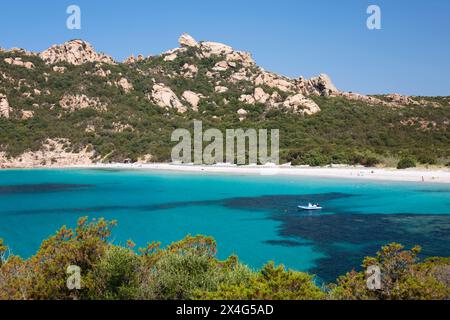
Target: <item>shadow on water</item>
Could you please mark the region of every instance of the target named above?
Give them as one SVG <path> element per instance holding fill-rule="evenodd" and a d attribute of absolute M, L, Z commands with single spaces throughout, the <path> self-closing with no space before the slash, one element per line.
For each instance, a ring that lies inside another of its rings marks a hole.
<path fill-rule="evenodd" d="M 292 213 L 297 212 L 296 208 L 298 203 L 307 202 L 313 202 L 328 201 L 341 198 L 350 197 L 351 195 L 336 193 L 329 193 L 325 194 L 299 195 L 264 196 L 258 197 L 234 198 L 229 198 L 218 200 L 185 201 L 146 205 L 133 206 L 127 205 L 105 206 L 101 206 L 78 208 L 27 209 L 23 210 L 3 211 L 3 214 L 25 215 L 40 214 L 57 214 L 66 213 L 93 212 L 117 210 L 124 210 L 145 213 L 156 211 L 169 210 L 193 206 L 197 207 L 202 206 L 221 206 L 233 209 L 239 209 L 253 211 L 281 211 L 287 213 Z M 39 192 L 44 192 L 44 190 L 57 190 L 56 188 L 46 187 L 49 189 L 41 188 Z M 72 190 L 70 188 L 61 190 Z"/>
<path fill-rule="evenodd" d="M 26 184 L 23 185 L 0 186 L 0 195 L 22 194 L 41 193 L 59 192 L 70 191 L 78 191 L 81 189 L 85 189 L 94 187 L 93 185 L 81 184 Z"/>
<path fill-rule="evenodd" d="M 373 256 L 383 245 L 394 242 L 401 243 L 409 248 L 419 244 L 423 248 L 422 257 L 441 256 L 450 256 L 450 216 L 438 215 L 394 214 L 350 214 L 344 213 L 332 215 L 318 215 L 302 216 L 275 214 L 271 217 L 281 222 L 279 233 L 284 237 L 298 237 L 312 241 L 315 247 L 321 252 L 325 253 L 325 257 L 319 259 L 315 268 L 309 271 L 318 275 L 326 281 L 334 281 L 338 275 L 342 275 L 354 268 L 358 269 L 365 256 Z"/>
<path fill-rule="evenodd" d="M 230 199 L 225 202 L 226 206 L 237 209 L 256 210 L 266 210 L 270 213 L 269 217 L 281 223 L 278 232 L 281 237 L 288 240 L 269 240 L 265 242 L 270 245 L 294 247 L 305 245 L 304 240 L 311 242 L 315 250 L 323 253 L 324 257 L 317 260 L 314 268 L 307 271 L 317 275 L 326 282 L 335 281 L 338 276 L 350 271 L 354 268 L 358 270 L 365 256 L 373 256 L 382 246 L 394 242 L 400 243 L 409 248 L 419 244 L 422 248 L 422 258 L 437 256 L 450 256 L 450 215 L 417 214 L 409 213 L 386 214 L 349 212 L 341 206 L 330 206 L 320 214 L 299 212 L 296 207 L 299 203 L 314 202 L 327 202 L 334 203 L 330 200 L 350 198 L 355 195 L 339 193 L 296 196 L 268 196 L 249 198 Z M 295 237 L 303 242 L 296 242 Z"/>

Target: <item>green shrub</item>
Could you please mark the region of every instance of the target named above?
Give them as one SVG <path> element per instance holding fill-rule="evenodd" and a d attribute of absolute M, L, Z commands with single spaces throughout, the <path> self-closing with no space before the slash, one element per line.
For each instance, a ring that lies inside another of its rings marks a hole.
<path fill-rule="evenodd" d="M 414 159 L 410 157 L 405 157 L 407 158 L 402 158 L 399 162 L 397 166 L 397 169 L 403 169 L 412 168 L 416 167 L 416 163 L 415 159 Z"/>
<path fill-rule="evenodd" d="M 438 160 L 436 155 L 430 153 L 428 154 L 422 154 L 417 157 L 418 162 L 419 162 L 422 164 L 434 165 L 438 163 L 437 162 Z"/>
<path fill-rule="evenodd" d="M 192 252 L 183 253 L 179 252 L 173 253 L 171 252 L 160 257 L 148 275 L 148 278 L 142 283 L 141 290 L 142 298 L 148 299 L 167 300 L 182 300 L 194 298 L 196 291 L 212 291 L 216 290 L 220 284 L 225 284 L 244 283 L 251 273 L 249 269 L 239 264 L 229 267 L 225 267 L 218 263 L 217 259 L 213 259 L 208 254 Z"/>
<path fill-rule="evenodd" d="M 140 270 L 140 260 L 137 254 L 130 249 L 117 246 L 111 246 L 100 259 L 100 261 L 95 266 L 93 276 L 95 281 L 92 285 L 91 291 L 89 295 L 90 298 L 114 300 L 134 299 L 137 295 L 138 285 L 138 273 Z"/>
<path fill-rule="evenodd" d="M 357 154 L 353 156 L 351 161 L 350 164 L 353 165 L 362 165 L 368 167 L 373 167 L 380 163 L 380 161 L 377 157 L 373 156 L 369 156 L 360 154 Z"/>
<path fill-rule="evenodd" d="M 367 167 L 373 167 L 379 164 L 380 164 L 380 160 L 378 158 L 374 157 L 368 157 L 366 160 L 364 165 Z"/>
<path fill-rule="evenodd" d="M 221 284 L 218 290 L 214 292 L 200 292 L 197 298 L 212 300 L 319 300 L 325 298 L 325 294 L 320 288 L 316 286 L 313 280 L 313 276 L 300 272 L 285 270 L 284 266 L 275 267 L 274 262 L 265 265 L 259 273 L 253 275 L 248 283 L 231 284 Z"/>
<path fill-rule="evenodd" d="M 415 247 L 410 250 L 404 250 L 404 246 L 394 243 L 384 247 L 378 252 L 376 257 L 369 257 L 364 260 L 363 265 L 364 271 L 370 266 L 377 266 L 382 270 L 381 285 L 381 290 L 372 290 L 368 289 L 366 276 L 364 272 L 359 272 L 353 271 L 339 278 L 337 285 L 332 285 L 329 295 L 330 299 L 350 300 L 445 300 L 450 298 L 450 280 L 447 274 L 450 270 L 450 265 L 448 260 L 437 259 L 424 261 L 426 263 L 419 263 L 418 255 L 420 252 L 420 247 Z"/>

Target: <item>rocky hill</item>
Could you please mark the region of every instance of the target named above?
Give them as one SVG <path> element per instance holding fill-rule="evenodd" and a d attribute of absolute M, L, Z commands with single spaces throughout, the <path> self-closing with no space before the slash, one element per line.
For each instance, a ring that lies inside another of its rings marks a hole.
<path fill-rule="evenodd" d="M 198 42 L 191 36 L 184 34 L 179 38 L 179 47 L 156 56 L 131 56 L 123 62 L 116 62 L 108 55 L 96 52 L 90 44 L 81 40 L 73 40 L 61 45 L 55 45 L 41 53 L 33 53 L 22 49 L 0 50 L 0 163 L 3 167 L 78 164 L 89 163 L 93 161 L 169 161 L 171 147 L 170 134 L 174 128 L 185 127 L 190 129 L 193 119 L 203 120 L 205 125 L 221 129 L 243 127 L 279 128 L 282 133 L 281 139 L 283 160 L 296 164 L 359 163 L 410 154 L 427 162 L 446 162 L 450 154 L 449 116 L 450 98 L 408 97 L 395 94 L 368 96 L 338 90 L 326 73 L 310 79 L 291 79 L 265 70 L 256 64 L 251 55 L 217 42 Z"/>

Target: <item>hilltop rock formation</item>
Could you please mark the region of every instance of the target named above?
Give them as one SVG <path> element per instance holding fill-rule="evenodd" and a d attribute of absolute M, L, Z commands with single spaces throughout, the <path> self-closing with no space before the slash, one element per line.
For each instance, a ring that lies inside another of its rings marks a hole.
<path fill-rule="evenodd" d="M 391 94 L 385 95 L 385 98 L 390 102 L 392 102 L 396 104 L 408 105 L 410 104 L 419 105 L 420 103 L 410 97 L 394 93 L 395 94 Z"/>
<path fill-rule="evenodd" d="M 201 57 L 208 58 L 214 55 L 217 56 L 224 56 L 226 62 L 232 62 L 230 63 L 237 62 L 242 63 L 246 67 L 251 66 L 255 64 L 254 60 L 252 58 L 250 53 L 240 51 L 236 51 L 231 47 L 227 45 L 221 43 L 215 42 L 202 42 L 198 45 L 201 51 Z"/>
<path fill-rule="evenodd" d="M 303 94 L 307 95 L 328 96 L 335 95 L 339 95 L 340 92 L 335 86 L 332 82 L 329 76 L 325 74 L 322 74 L 317 77 L 312 78 L 308 80 L 306 80 L 303 78 L 298 79 L 296 86 Z"/>
<path fill-rule="evenodd" d="M 180 36 L 179 41 L 180 46 L 183 47 L 194 47 L 198 46 L 198 43 L 193 37 L 186 33 L 184 33 L 184 34 Z"/>
<path fill-rule="evenodd" d="M 10 116 L 11 109 L 7 98 L 6 95 L 0 94 L 0 117 L 7 118 L 7 120 Z"/>
<path fill-rule="evenodd" d="M 89 62 L 99 62 L 109 64 L 115 64 L 114 60 L 109 56 L 102 54 L 96 52 L 92 46 L 88 43 L 84 41 L 80 40 L 72 40 L 61 45 L 54 45 L 48 49 L 42 52 L 39 56 L 48 64 L 55 64 L 61 62 L 66 62 L 75 65 L 80 65 Z"/>
<path fill-rule="evenodd" d="M 421 103 L 410 97 L 394 94 L 379 97 L 367 96 L 351 92 L 345 92 L 338 90 L 328 75 L 324 74 L 308 79 L 301 77 L 297 79 L 291 79 L 263 69 L 256 64 L 249 53 L 236 50 L 230 46 L 219 42 L 203 41 L 199 42 L 187 33 L 180 35 L 179 47 L 165 52 L 160 55 L 162 59 L 170 64 L 180 57 L 187 60 L 183 64 L 170 66 L 169 71 L 160 65 L 146 71 L 133 66 L 140 75 L 147 75 L 153 73 L 152 77 L 158 78 L 158 84 L 154 84 L 150 94 L 147 94 L 148 99 L 160 107 L 177 110 L 182 113 L 187 112 L 187 107 L 181 102 L 184 101 L 196 111 L 200 100 L 210 98 L 207 94 L 201 95 L 184 87 L 182 97 L 178 97 L 165 79 L 170 79 L 183 78 L 187 80 L 194 79 L 200 75 L 208 79 L 210 87 L 215 88 L 212 93 L 224 95 L 222 100 L 226 106 L 231 100 L 225 96 L 230 94 L 229 88 L 233 87 L 233 92 L 244 92 L 235 98 L 245 104 L 264 104 L 268 109 L 279 108 L 291 110 L 297 113 L 308 115 L 320 112 L 320 107 L 310 98 L 314 96 L 338 97 L 370 104 L 394 107 Z M 120 88 L 126 93 L 133 91 L 134 87 L 130 80 L 121 73 L 113 78 L 111 70 L 104 69 L 105 64 L 115 64 L 114 60 L 109 56 L 97 53 L 90 44 L 81 40 L 73 40 L 60 45 L 55 45 L 38 55 L 48 64 L 56 64 L 60 62 L 65 62 L 75 65 L 95 62 L 96 64 L 92 71 L 84 72 L 89 76 L 94 75 L 102 78 L 110 86 L 116 86 Z M 59 103 L 64 109 L 73 111 L 89 107 L 101 109 L 99 101 L 93 100 L 84 94 L 65 96 Z M 13 58 L 9 57 L 3 60 L 12 65 L 30 69 L 34 68 L 33 63 L 25 61 L 20 57 Z M 137 59 L 132 55 L 123 62 L 128 65 L 151 60 L 139 55 Z M 213 58 L 214 64 L 205 70 L 205 64 L 197 61 Z M 55 73 L 66 73 L 66 67 L 54 65 L 52 69 Z M 4 105 L 2 117 L 10 116 Z M 17 49 L 18 53 L 25 55 L 26 51 Z M 24 85 L 20 79 L 18 89 Z M 47 73 L 44 79 L 50 78 Z"/>
<path fill-rule="evenodd" d="M 130 56 L 122 62 L 125 64 L 133 64 L 137 62 L 140 62 L 144 60 L 144 56 L 141 54 L 139 54 L 136 59 L 134 56 L 135 55 L 130 55 Z"/>
<path fill-rule="evenodd" d="M 217 56 L 223 56 L 225 59 L 216 66 L 217 71 L 224 71 L 228 69 L 228 67 L 234 67 L 235 62 L 239 62 L 246 66 L 255 65 L 250 53 L 239 51 L 235 51 L 232 47 L 222 43 L 209 41 L 197 42 L 191 35 L 184 33 L 179 39 L 179 44 L 181 48 L 177 48 L 162 54 L 167 56 L 165 61 L 172 61 L 176 58 L 177 52 L 181 52 L 189 48 L 195 48 L 199 49 L 200 53 L 199 57 L 204 58 L 208 58 L 214 55 Z"/>

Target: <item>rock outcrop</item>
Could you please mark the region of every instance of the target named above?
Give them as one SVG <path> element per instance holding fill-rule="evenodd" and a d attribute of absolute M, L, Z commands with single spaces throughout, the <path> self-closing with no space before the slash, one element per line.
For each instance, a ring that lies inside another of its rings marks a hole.
<path fill-rule="evenodd" d="M 255 98 L 251 95 L 245 94 L 240 96 L 239 101 L 250 105 L 255 104 Z"/>
<path fill-rule="evenodd" d="M 322 74 L 317 77 L 312 78 L 308 80 L 301 78 L 297 81 L 297 87 L 301 92 L 302 94 L 309 95 L 325 96 L 338 95 L 340 92 L 335 86 L 332 82 L 329 76 L 325 74 Z"/>
<path fill-rule="evenodd" d="M 60 45 L 54 45 L 50 48 L 42 52 L 39 56 L 48 64 L 55 64 L 61 62 L 66 62 L 75 65 L 81 65 L 85 63 L 92 62 L 99 62 L 109 64 L 115 64 L 114 60 L 109 56 L 96 52 L 92 46 L 88 43 L 84 41 L 80 40 L 73 40 Z"/>
<path fill-rule="evenodd" d="M 252 105 L 256 103 L 266 104 L 270 108 L 281 108 L 288 109 L 296 113 L 307 115 L 311 115 L 320 112 L 320 108 L 314 101 L 300 93 L 295 94 L 291 95 L 284 101 L 280 101 L 282 99 L 278 92 L 275 92 L 271 95 L 267 94 L 261 87 L 256 87 L 253 95 L 249 94 L 244 94 L 240 96 L 239 101 L 246 104 Z"/>
<path fill-rule="evenodd" d="M 181 75 L 185 78 L 193 78 L 197 76 L 198 72 L 198 67 L 192 64 L 185 63 L 182 68 L 182 72 Z"/>
<path fill-rule="evenodd" d="M 214 66 L 213 70 L 219 72 L 225 71 L 229 69 L 229 65 L 227 61 L 221 61 L 217 63 L 216 62 L 215 68 Z"/>
<path fill-rule="evenodd" d="M 61 73 L 63 74 L 64 72 L 65 74 L 66 68 L 64 67 L 55 66 L 52 68 L 54 72 Z"/>
<path fill-rule="evenodd" d="M 167 55 L 164 57 L 164 61 L 166 61 L 167 62 L 176 60 L 176 59 L 178 56 L 176 52 L 172 53 L 171 53 Z"/>
<path fill-rule="evenodd" d="M 320 107 L 312 100 L 307 98 L 301 94 L 297 94 L 287 98 L 282 104 L 282 106 L 293 111 L 293 112 L 307 115 L 311 115 L 320 112 Z"/>
<path fill-rule="evenodd" d="M 3 51 L 7 53 L 18 54 L 28 56 L 36 56 L 36 54 L 32 52 L 26 50 L 22 48 L 19 48 L 16 47 L 9 49 Z"/>
<path fill-rule="evenodd" d="M 200 101 L 202 97 L 201 95 L 192 91 L 185 91 L 182 96 L 193 108 L 194 111 L 198 111 L 198 106 Z"/>
<path fill-rule="evenodd" d="M 187 109 L 181 102 L 174 92 L 168 87 L 163 84 L 155 84 L 152 89 L 149 99 L 153 102 L 158 106 L 164 108 L 176 109 L 178 112 L 183 113 L 187 112 Z"/>
<path fill-rule="evenodd" d="M 90 108 L 94 109 L 98 111 L 106 111 L 106 106 L 97 98 L 90 98 L 83 94 L 79 94 L 73 95 L 67 94 L 59 101 L 59 105 L 65 110 L 71 111 L 71 112 L 82 109 Z"/>
<path fill-rule="evenodd" d="M 22 114 L 21 118 L 22 120 L 26 120 L 30 119 L 34 117 L 34 111 L 26 110 L 22 110 L 21 113 Z"/>
<path fill-rule="evenodd" d="M 229 89 L 227 87 L 223 86 L 215 86 L 215 92 L 218 93 L 224 93 L 228 91 Z"/>
<path fill-rule="evenodd" d="M 132 64 L 143 61 L 144 60 L 144 56 L 141 54 L 139 54 L 136 59 L 134 56 L 135 55 L 130 55 L 130 56 L 122 62 L 125 64 Z"/>
<path fill-rule="evenodd" d="M 133 85 L 129 81 L 129 80 L 125 78 L 121 78 L 117 83 L 118 86 L 126 93 L 128 93 L 134 89 Z"/>
<path fill-rule="evenodd" d="M 238 110 L 237 113 L 239 117 L 240 122 L 241 121 L 245 120 L 248 113 L 246 110 L 241 108 L 241 109 Z"/>
<path fill-rule="evenodd" d="M 392 102 L 396 104 L 405 105 L 410 105 L 412 104 L 417 105 L 421 104 L 419 102 L 408 96 L 406 96 L 394 93 L 395 94 L 389 94 L 384 97 L 390 102 Z"/>
<path fill-rule="evenodd" d="M 22 58 L 18 57 L 16 58 L 5 58 L 4 61 L 9 64 L 12 65 L 26 68 L 27 69 L 32 69 L 35 67 L 33 63 L 31 62 L 22 61 Z"/>
<path fill-rule="evenodd" d="M 179 41 L 180 46 L 183 47 L 197 47 L 198 45 L 198 43 L 193 37 L 186 33 L 184 33 L 184 34 L 180 36 Z"/>
<path fill-rule="evenodd" d="M 256 79 L 255 81 L 255 85 L 258 86 L 265 85 L 269 87 L 277 89 L 283 92 L 290 92 L 295 91 L 295 87 L 294 82 L 289 80 L 288 78 L 279 76 L 273 73 L 266 72 L 262 72 Z"/>
<path fill-rule="evenodd" d="M 200 57 L 207 58 L 213 56 L 222 56 L 228 64 L 227 66 L 223 61 L 221 66 L 215 66 L 223 69 L 230 67 L 234 67 L 236 62 L 240 63 L 246 67 L 254 65 L 255 63 L 250 53 L 240 51 L 236 51 L 230 46 L 217 42 L 211 42 L 208 41 L 204 42 L 196 43 L 195 47 L 197 47 L 200 49 L 201 53 Z"/>
<path fill-rule="evenodd" d="M 84 149 L 77 151 L 72 150 L 70 141 L 66 139 L 47 139 L 39 151 L 32 151 L 26 152 L 15 158 L 7 158 L 4 152 L 0 152 L 0 168 L 22 168 L 51 167 L 69 166 L 78 165 L 87 165 L 92 164 L 95 152 L 94 152 L 92 147 L 85 147 Z"/>
<path fill-rule="evenodd" d="M 112 124 L 113 128 L 113 132 L 117 133 L 121 133 L 127 130 L 132 131 L 136 130 L 129 124 L 125 124 L 120 122 L 113 122 Z"/>
<path fill-rule="evenodd" d="M 264 104 L 269 100 L 271 96 L 265 92 L 262 88 L 259 87 L 255 88 L 254 97 L 254 98 L 257 103 L 261 103 Z"/>
<path fill-rule="evenodd" d="M 6 95 L 2 94 L 0 94 L 0 117 L 7 118 L 7 120 L 10 116 L 11 108 L 10 106 L 7 98 Z"/>
<path fill-rule="evenodd" d="M 201 50 L 203 54 L 203 56 L 208 58 L 213 55 L 220 56 L 226 56 L 233 53 L 234 52 L 233 48 L 227 45 L 221 43 L 215 42 L 201 42 L 200 47 Z"/>

